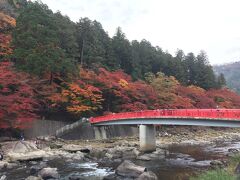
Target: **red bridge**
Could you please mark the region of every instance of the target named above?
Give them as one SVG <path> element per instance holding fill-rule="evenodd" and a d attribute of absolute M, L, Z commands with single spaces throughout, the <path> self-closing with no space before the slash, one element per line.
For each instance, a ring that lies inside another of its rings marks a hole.
<path fill-rule="evenodd" d="M 135 112 L 114 113 L 108 115 L 90 118 L 90 123 L 96 125 L 111 125 L 124 124 L 128 125 L 133 124 L 145 125 L 150 124 L 158 124 L 181 125 L 194 125 L 211 126 L 234 127 L 240 127 L 240 109 L 162 109 L 160 110 L 151 110 Z"/>
<path fill-rule="evenodd" d="M 115 113 L 103 116 L 96 117 L 90 118 L 90 123 L 95 126 L 118 125 L 140 125 L 140 147 L 142 151 L 152 151 L 156 149 L 155 138 L 155 129 L 154 125 L 187 125 L 204 126 L 227 127 L 240 127 L 240 109 L 162 109 L 160 110 L 151 110 L 135 112 Z"/>

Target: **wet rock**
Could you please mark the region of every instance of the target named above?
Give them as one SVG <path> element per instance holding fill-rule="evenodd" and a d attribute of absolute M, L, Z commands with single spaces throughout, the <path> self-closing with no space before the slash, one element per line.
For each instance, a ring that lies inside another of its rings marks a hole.
<path fill-rule="evenodd" d="M 16 163 L 8 163 L 6 168 L 8 169 L 12 169 L 18 166 L 18 164 Z"/>
<path fill-rule="evenodd" d="M 0 161 L 0 170 L 4 168 L 11 169 L 17 166 L 19 165 L 16 163 L 11 163 L 4 161 Z"/>
<path fill-rule="evenodd" d="M 56 138 L 55 136 L 40 136 L 36 138 L 38 139 L 36 140 L 40 140 L 49 142 L 57 139 Z"/>
<path fill-rule="evenodd" d="M 37 165 L 39 163 L 36 161 L 29 161 L 28 163 L 31 165 Z"/>
<path fill-rule="evenodd" d="M 0 170 L 4 168 L 7 168 L 8 162 L 2 161 L 0 161 Z"/>
<path fill-rule="evenodd" d="M 135 155 L 135 156 L 139 156 L 141 152 L 135 148 L 134 147 L 133 152 Z"/>
<path fill-rule="evenodd" d="M 112 159 L 116 159 L 120 158 L 127 159 L 134 158 L 138 155 L 135 154 L 137 153 L 134 147 L 130 147 L 116 146 L 116 147 L 109 149 L 108 149 L 106 154 L 105 155 L 107 158 Z"/>
<path fill-rule="evenodd" d="M 46 167 L 47 167 L 47 166 L 46 162 L 42 162 L 38 165 L 34 165 L 30 167 L 30 174 L 33 175 L 37 174 L 40 170 Z"/>
<path fill-rule="evenodd" d="M 222 161 L 218 160 L 214 160 L 210 162 L 210 165 L 213 167 L 223 167 L 224 165 Z"/>
<path fill-rule="evenodd" d="M 122 159 L 132 159 L 137 157 L 136 153 L 132 150 L 128 150 L 130 151 L 123 151 L 122 155 Z"/>
<path fill-rule="evenodd" d="M 123 161 L 120 159 L 114 159 L 113 161 L 116 163 L 121 163 Z"/>
<path fill-rule="evenodd" d="M 82 160 L 85 156 L 85 154 L 79 151 L 73 154 L 74 153 L 62 153 L 61 156 L 67 159 L 78 160 Z"/>
<path fill-rule="evenodd" d="M 100 149 L 93 149 L 91 150 L 89 155 L 92 157 L 98 158 L 99 159 L 104 157 L 107 151 L 107 150 L 99 148 Z"/>
<path fill-rule="evenodd" d="M 63 144 L 59 143 L 51 143 L 50 146 L 51 149 L 59 149 L 63 147 Z"/>
<path fill-rule="evenodd" d="M 149 172 L 145 172 L 140 175 L 137 179 L 138 180 L 158 180 L 157 176 L 156 175 L 156 174 L 151 171 L 147 171 Z"/>
<path fill-rule="evenodd" d="M 139 156 L 135 159 L 145 161 L 150 161 L 152 159 L 148 156 L 146 155 L 142 155 L 140 156 Z"/>
<path fill-rule="evenodd" d="M 228 149 L 228 152 L 233 153 L 238 153 L 239 151 L 239 150 L 235 148 L 232 148 Z"/>
<path fill-rule="evenodd" d="M 1 176 L 0 180 L 7 180 L 7 176 L 6 175 L 2 175 L 4 176 Z"/>
<path fill-rule="evenodd" d="M 119 176 L 115 174 L 111 174 L 103 178 L 103 180 L 122 180 L 123 178 L 124 177 L 119 177 Z M 131 179 L 132 179 L 132 178 L 131 177 Z"/>
<path fill-rule="evenodd" d="M 124 162 L 117 167 L 116 172 L 117 175 L 125 177 L 134 178 L 138 177 L 144 172 L 147 170 L 146 167 L 136 165 L 130 161 L 126 160 Z"/>
<path fill-rule="evenodd" d="M 44 168 L 37 174 L 40 176 L 44 179 L 50 179 L 50 178 L 54 179 L 58 179 L 59 178 L 59 174 L 58 173 L 57 168 Z"/>
<path fill-rule="evenodd" d="M 91 151 L 90 148 L 83 147 L 79 145 L 69 144 L 65 145 L 64 146 L 63 144 L 62 149 L 69 152 L 74 153 L 78 151 L 86 153 L 89 153 Z"/>
<path fill-rule="evenodd" d="M 25 179 L 26 180 L 44 180 L 40 177 L 32 176 L 30 176 Z"/>

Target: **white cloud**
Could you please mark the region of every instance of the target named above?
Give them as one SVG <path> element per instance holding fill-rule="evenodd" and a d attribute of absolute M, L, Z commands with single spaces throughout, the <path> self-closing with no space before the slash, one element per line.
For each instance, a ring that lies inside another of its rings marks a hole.
<path fill-rule="evenodd" d="M 210 62 L 214 64 L 240 60 L 240 1 L 236 0 L 149 0 L 70 0 L 41 0 L 45 3 L 54 11 L 59 10 L 64 14 L 68 15 L 73 21 L 77 21 L 81 17 L 88 17 L 91 19 L 95 19 L 102 23 L 104 28 L 111 36 L 115 33 L 116 27 L 120 26 L 130 40 L 137 39 L 137 40 L 146 39 L 150 41 L 154 45 L 158 45 L 169 52 L 174 53 L 177 48 L 183 49 L 185 53 L 190 52 L 198 53 L 202 49 L 208 53 Z"/>

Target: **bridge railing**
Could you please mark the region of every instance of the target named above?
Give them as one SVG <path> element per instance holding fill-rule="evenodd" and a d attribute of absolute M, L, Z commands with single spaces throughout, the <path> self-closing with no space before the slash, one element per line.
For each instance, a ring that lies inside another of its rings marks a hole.
<path fill-rule="evenodd" d="M 149 110 L 134 112 L 113 113 L 108 115 L 90 118 L 90 122 L 93 123 L 97 123 L 101 122 L 118 120 L 129 119 L 137 119 L 146 118 L 144 119 L 150 118 L 148 119 L 155 118 L 192 118 L 213 119 L 223 119 L 236 120 L 240 120 L 240 109 L 160 109 L 156 110 Z"/>

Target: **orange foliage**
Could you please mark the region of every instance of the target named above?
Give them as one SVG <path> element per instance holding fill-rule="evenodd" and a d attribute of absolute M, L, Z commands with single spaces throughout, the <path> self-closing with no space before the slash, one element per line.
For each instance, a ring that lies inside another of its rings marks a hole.
<path fill-rule="evenodd" d="M 14 28 L 16 25 L 16 20 L 13 18 L 5 14 L 0 12 L 0 30 L 1 32 Z"/>
<path fill-rule="evenodd" d="M 15 19 L 5 14 L 0 12 L 0 58 L 6 55 L 8 55 L 12 53 L 12 49 L 10 45 L 11 39 L 12 39 L 9 30 L 10 30 L 16 26 L 16 22 Z"/>
<path fill-rule="evenodd" d="M 101 93 L 98 89 L 79 80 L 74 83 L 65 83 L 64 86 L 67 87 L 62 89 L 61 93 L 56 93 L 54 94 L 49 98 L 53 104 L 52 103 L 52 107 L 61 105 L 59 106 L 65 107 L 67 111 L 76 115 L 81 115 L 82 113 L 95 111 L 101 108 L 102 97 Z"/>
<path fill-rule="evenodd" d="M 12 53 L 12 48 L 10 46 L 11 39 L 11 35 L 7 35 L 2 33 L 1 35 L 0 33 L 0 57 L 3 56 L 8 55 Z"/>

